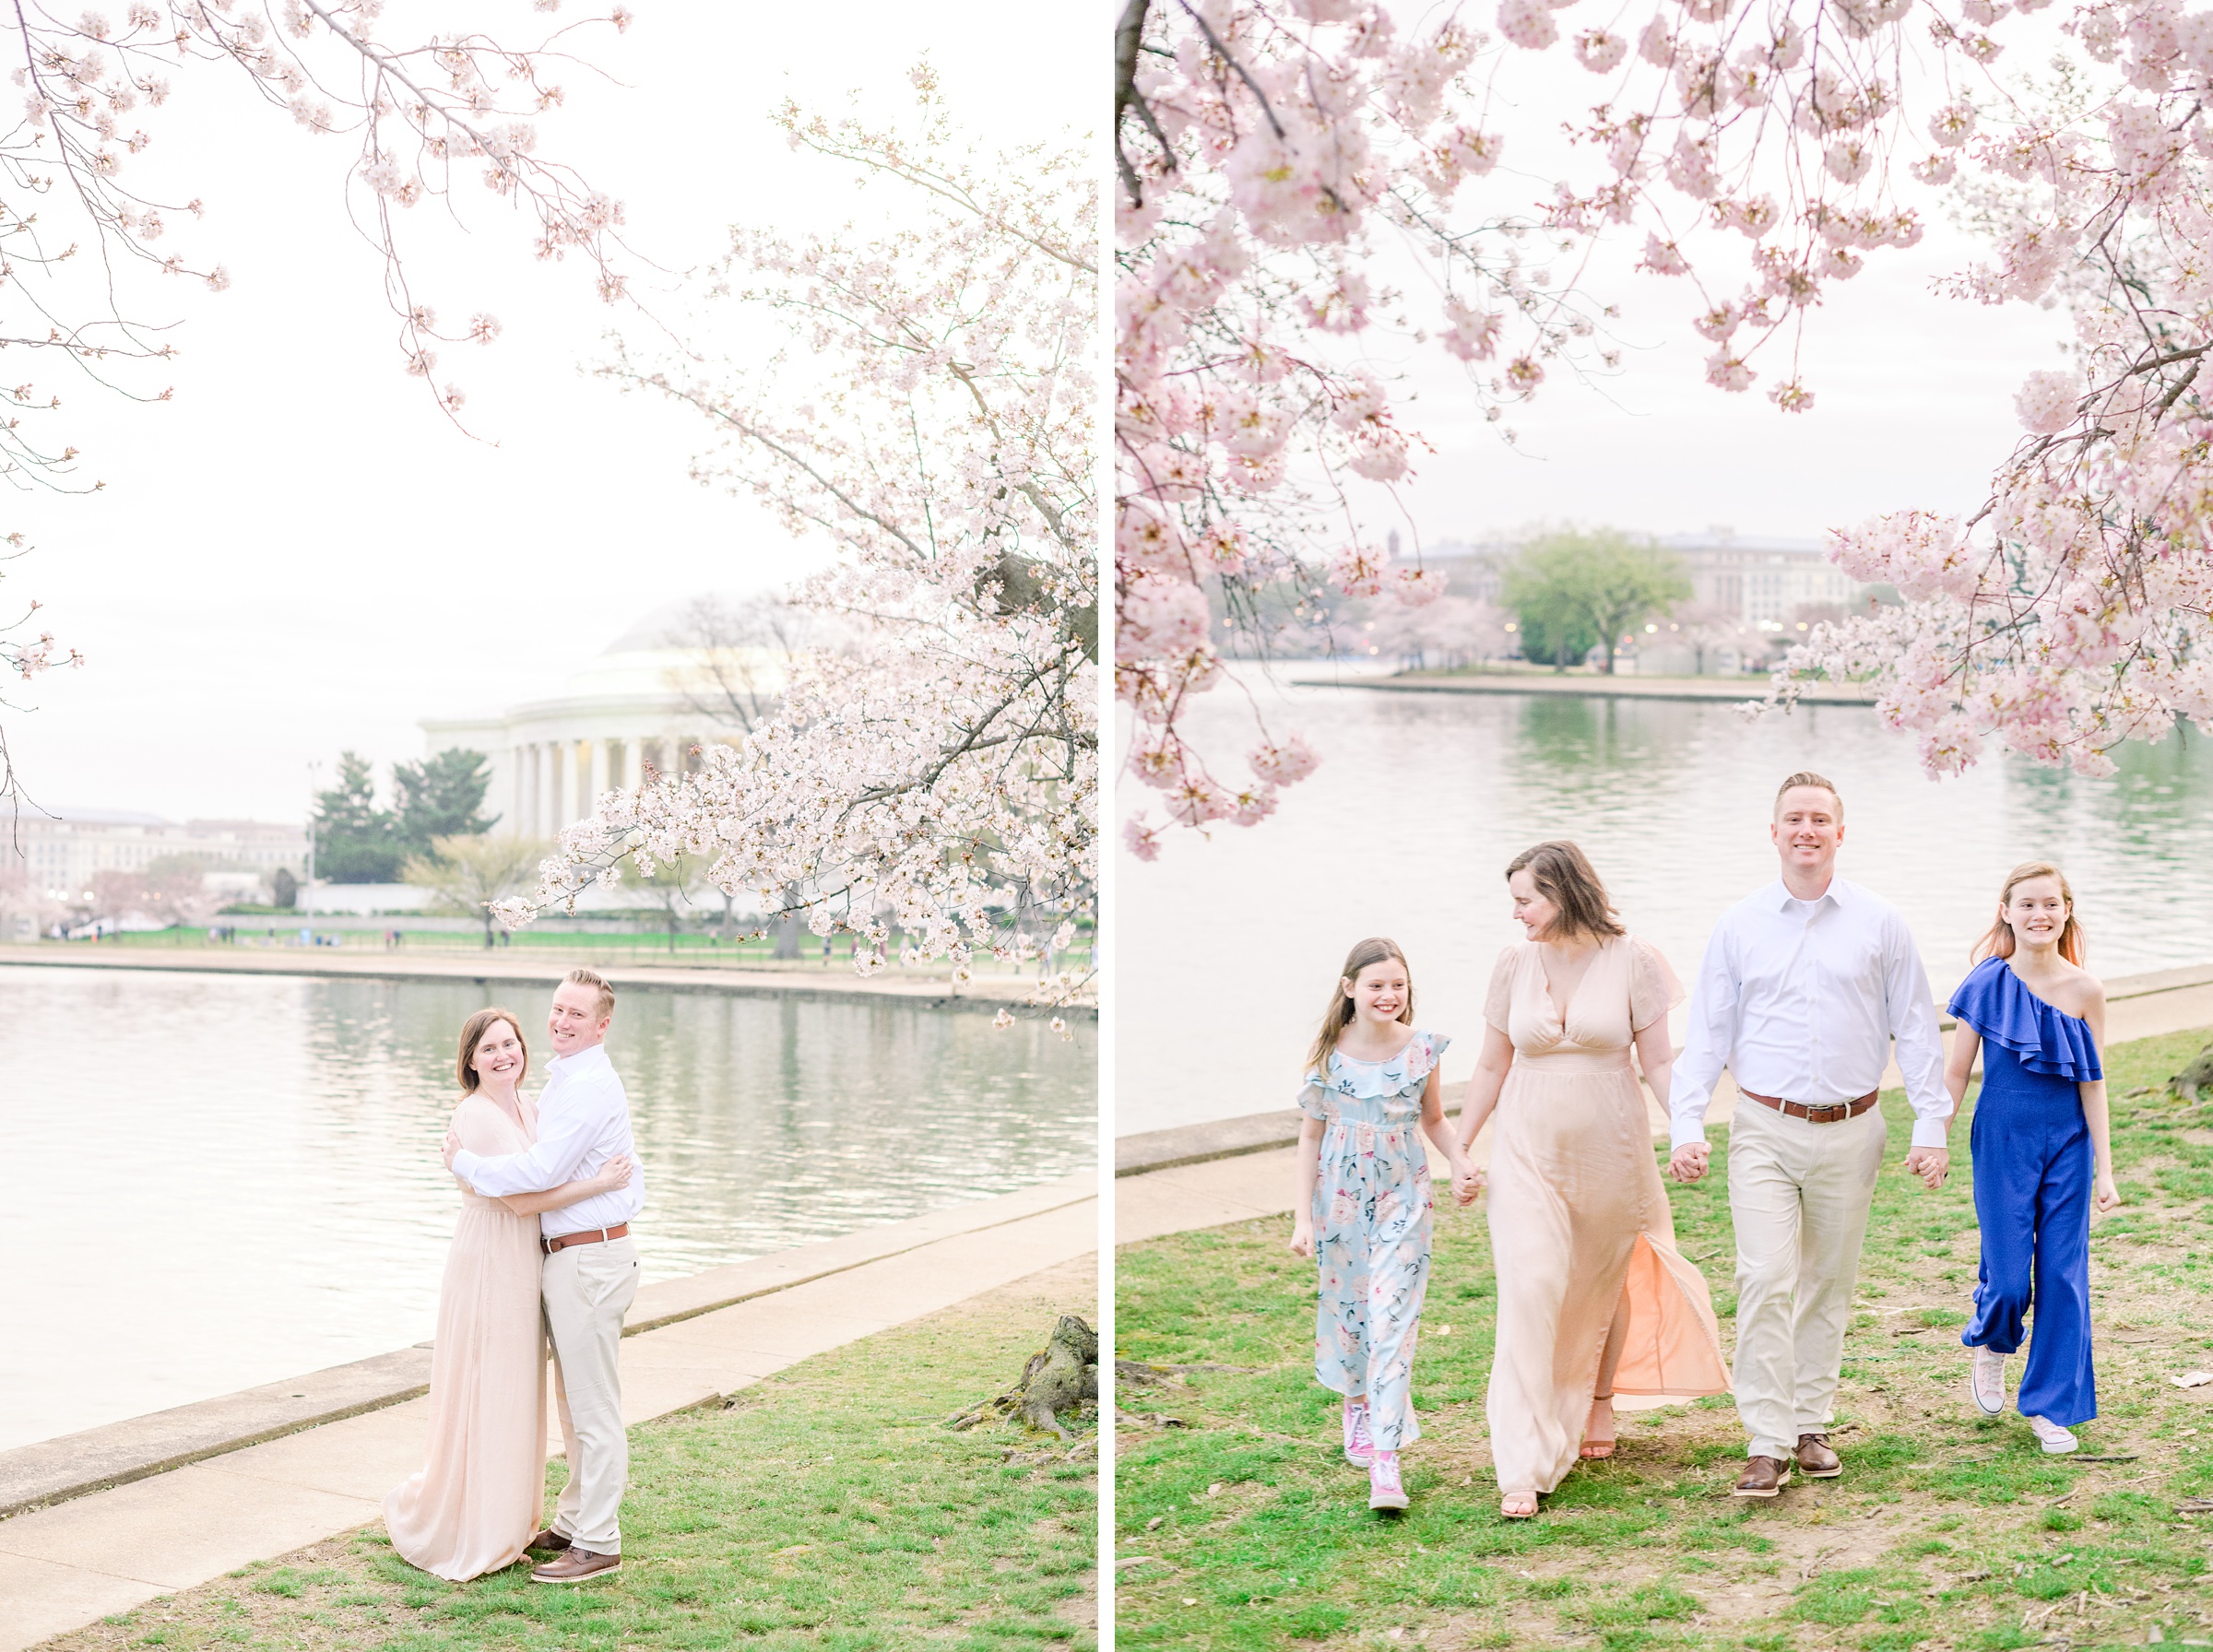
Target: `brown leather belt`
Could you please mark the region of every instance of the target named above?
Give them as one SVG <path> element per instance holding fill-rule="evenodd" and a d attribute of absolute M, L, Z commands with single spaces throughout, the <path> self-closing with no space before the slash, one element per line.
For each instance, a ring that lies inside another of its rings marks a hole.
<path fill-rule="evenodd" d="M 1788 1115 L 1817 1123 L 1841 1122 L 1859 1115 L 1876 1104 L 1880 1092 L 1872 1092 L 1851 1102 L 1816 1105 L 1794 1103 L 1749 1092 L 1739 1086 L 1739 1093 Z"/>
<path fill-rule="evenodd" d="M 541 1239 L 541 1249 L 545 1255 L 550 1256 L 565 1248 L 580 1245 L 604 1242 L 627 1236 L 628 1231 L 627 1222 L 611 1227 L 596 1230 L 586 1230 L 549 1239 Z"/>

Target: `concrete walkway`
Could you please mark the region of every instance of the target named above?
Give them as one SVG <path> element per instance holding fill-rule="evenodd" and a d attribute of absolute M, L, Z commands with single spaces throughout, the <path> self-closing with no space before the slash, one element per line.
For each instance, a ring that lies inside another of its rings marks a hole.
<path fill-rule="evenodd" d="M 105 1616 L 381 1518 L 383 1496 L 421 1465 L 428 1399 L 414 1398 L 0 1520 L 0 1652 L 15 1652 Z M 710 1404 L 809 1357 L 936 1311 L 1097 1249 L 1095 1177 L 1087 1174 L 836 1241 L 843 1265 L 823 1272 L 809 1257 L 829 1247 L 813 1246 L 640 1292 L 640 1315 L 658 1322 L 622 1343 L 623 1410 L 630 1424 Z M 731 1276 L 751 1268 L 762 1288 L 726 1306 L 705 1306 L 731 1287 Z"/>
<path fill-rule="evenodd" d="M 123 945 L 60 944 L 0 946 L 0 967 L 14 965 L 296 976 L 516 984 L 538 986 L 555 985 L 586 957 L 546 955 L 515 957 L 500 949 L 453 954 L 375 951 L 348 954 L 341 949 L 133 948 Z M 864 978 L 841 963 L 811 972 L 633 962 L 593 964 L 613 985 L 838 999 L 890 998 L 929 1008 L 985 1008 L 1026 1004 L 1030 983 L 1024 977 L 986 975 L 955 988 L 948 979 L 917 975 L 895 969 Z M 1066 1015 L 1096 1016 L 1095 1002 L 1059 1010 Z"/>

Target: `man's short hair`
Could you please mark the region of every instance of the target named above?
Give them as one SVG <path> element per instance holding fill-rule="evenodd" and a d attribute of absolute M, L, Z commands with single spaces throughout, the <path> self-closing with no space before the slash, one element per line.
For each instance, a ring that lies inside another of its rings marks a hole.
<path fill-rule="evenodd" d="M 1779 786 L 1775 800 L 1775 810 L 1779 813 L 1782 798 L 1792 789 L 1805 787 L 1825 790 L 1832 796 L 1837 815 L 1840 819 L 1842 808 L 1840 795 L 1833 783 L 1819 773 L 1809 771 L 1799 771 L 1786 777 Z"/>
<path fill-rule="evenodd" d="M 596 1019 L 603 1022 L 610 1019 L 615 1001 L 615 994 L 610 985 L 597 972 L 587 967 L 580 966 L 569 972 L 565 978 L 565 983 L 589 986 L 597 989 L 598 998 Z"/>

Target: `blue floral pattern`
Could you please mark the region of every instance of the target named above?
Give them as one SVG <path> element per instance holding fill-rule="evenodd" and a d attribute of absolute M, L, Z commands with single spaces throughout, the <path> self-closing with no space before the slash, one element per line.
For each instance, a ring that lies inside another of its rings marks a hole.
<path fill-rule="evenodd" d="M 1325 1123 L 1312 1211 L 1320 1277 L 1315 1363 L 1318 1381 L 1339 1394 L 1366 1394 L 1377 1448 L 1395 1451 L 1421 1435 L 1411 1404 L 1411 1370 L 1430 1261 L 1433 1205 L 1426 1153 L 1420 1134 L 1423 1092 L 1450 1040 L 1417 1030 L 1402 1051 L 1388 1061 L 1371 1063 L 1332 1053 L 1327 1076 L 1310 1069 L 1298 1102 L 1303 1112 Z"/>

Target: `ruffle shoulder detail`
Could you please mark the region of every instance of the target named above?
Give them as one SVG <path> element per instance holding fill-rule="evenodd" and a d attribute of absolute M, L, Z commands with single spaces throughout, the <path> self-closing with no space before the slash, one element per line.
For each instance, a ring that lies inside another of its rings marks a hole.
<path fill-rule="evenodd" d="M 1379 1099 L 1410 1092 L 1418 1096 L 1450 1041 L 1448 1037 L 1417 1030 L 1405 1047 L 1388 1062 L 1371 1063 L 1347 1057 L 1340 1051 L 1333 1054 L 1326 1089 L 1339 1095 L 1355 1099 Z M 1301 1095 L 1301 1106 L 1311 1114 L 1315 1109 L 1307 1105 L 1307 1098 L 1322 1083 L 1318 1074 L 1308 1072 L 1308 1091 Z"/>
<path fill-rule="evenodd" d="M 1684 1000 L 1686 992 L 1663 953 L 1642 939 L 1629 938 L 1630 962 L 1629 1001 L 1632 1031 L 1641 1033 Z"/>
<path fill-rule="evenodd" d="M 1990 957 L 1980 962 L 1958 986 L 1948 1005 L 1949 1012 L 1976 1030 L 1982 1037 L 2013 1053 L 2029 1070 L 2081 1082 L 2103 1078 L 2099 1053 L 2089 1026 L 2082 1019 L 2066 1014 L 2030 991 L 2003 958 Z"/>

